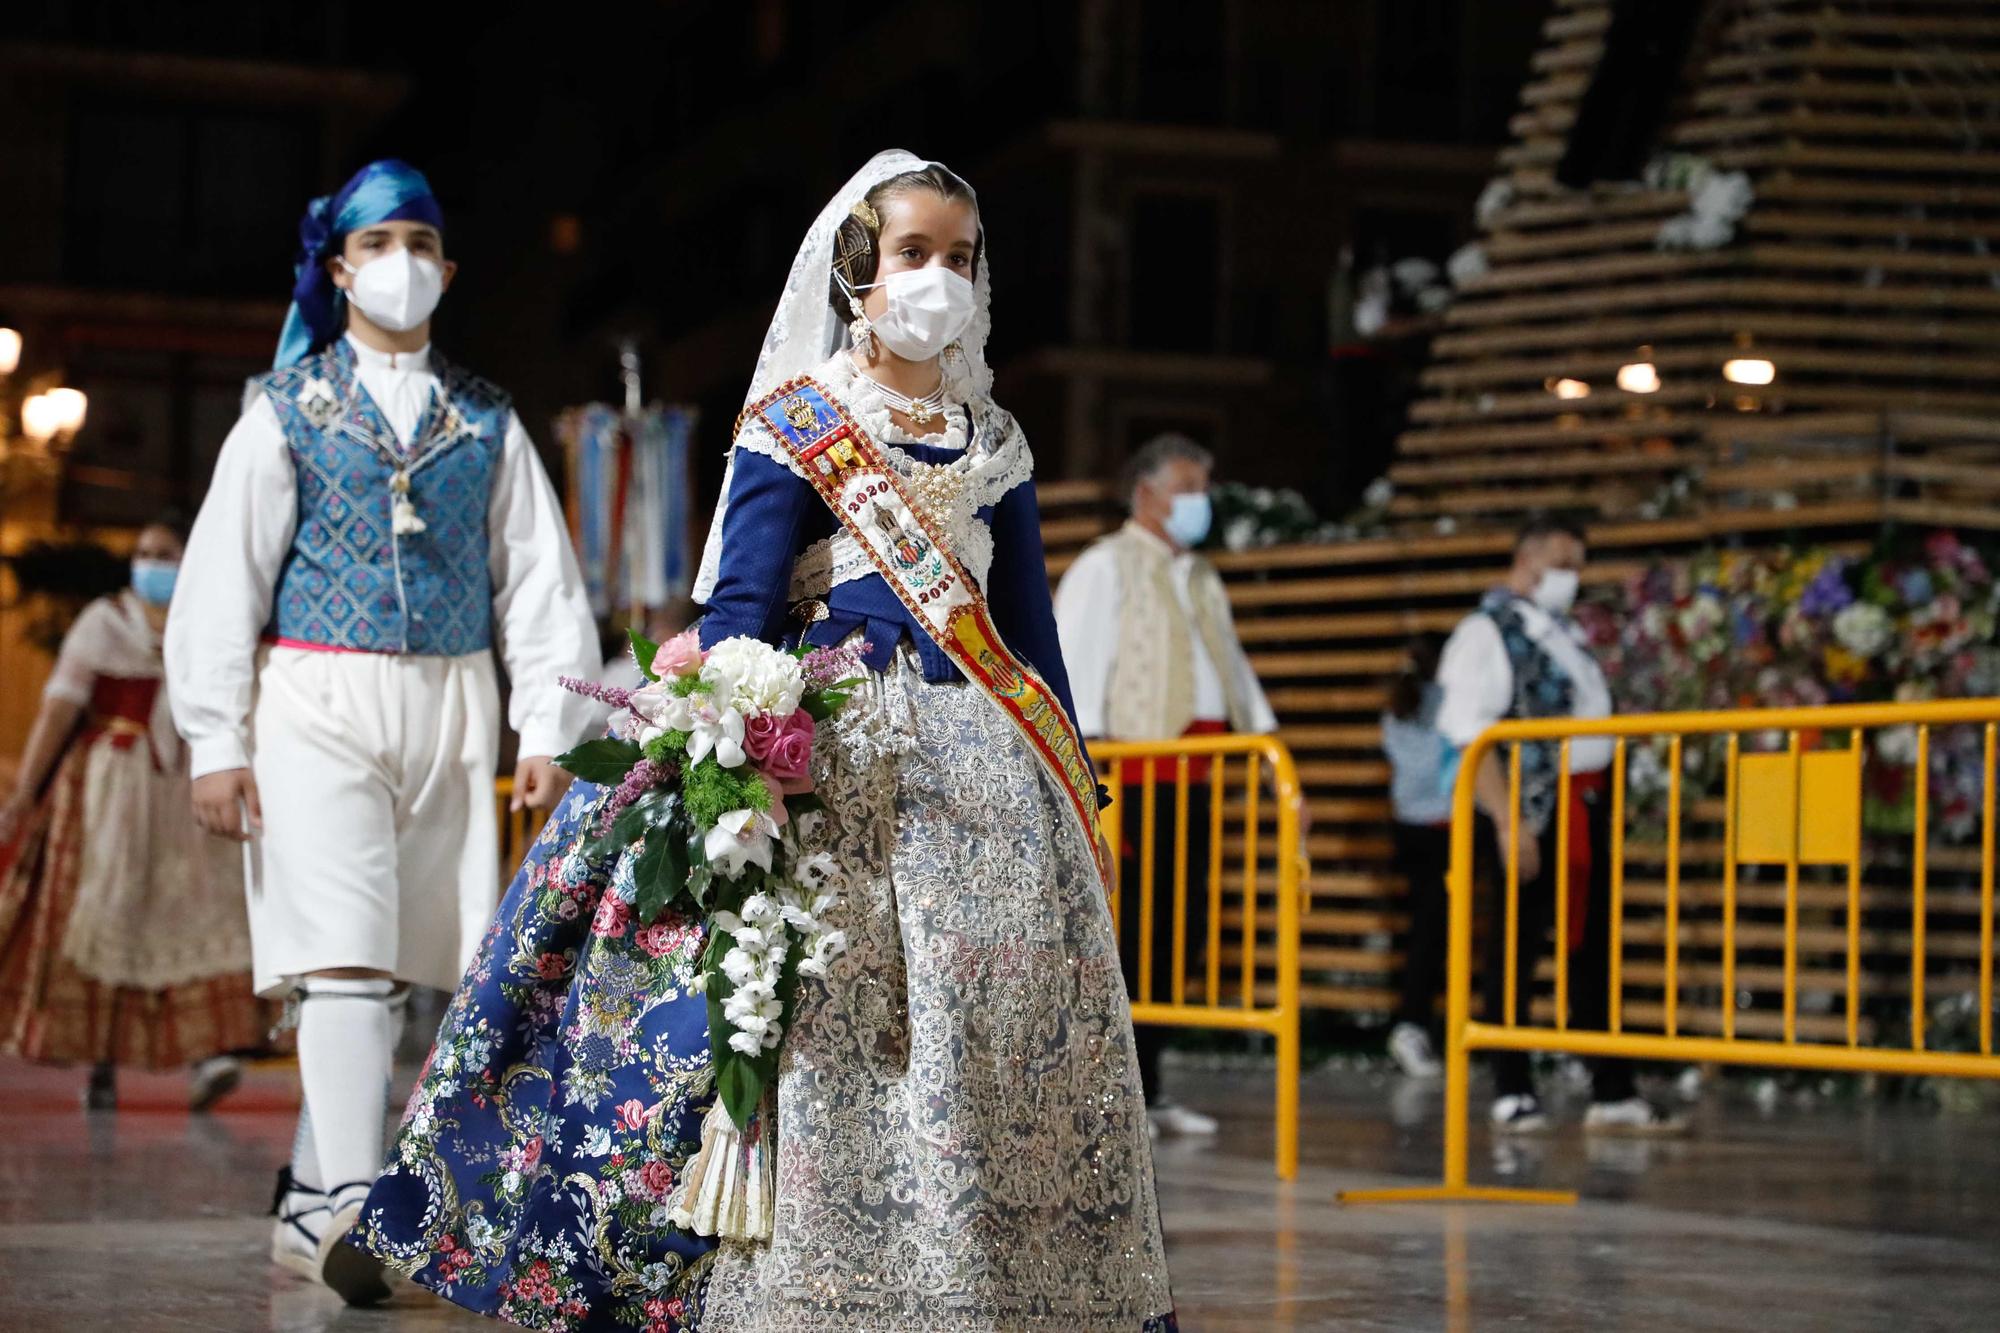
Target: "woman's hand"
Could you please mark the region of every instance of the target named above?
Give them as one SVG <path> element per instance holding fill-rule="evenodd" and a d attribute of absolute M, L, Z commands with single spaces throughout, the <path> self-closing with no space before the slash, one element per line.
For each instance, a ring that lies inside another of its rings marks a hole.
<path fill-rule="evenodd" d="M 509 808 L 512 813 L 525 809 L 550 810 L 559 802 L 572 780 L 570 774 L 556 766 L 549 756 L 522 757 L 517 764 Z"/>
<path fill-rule="evenodd" d="M 195 817 L 199 825 L 210 834 L 239 842 L 248 842 L 253 834 L 262 832 L 261 806 L 257 785 L 249 768 L 238 768 L 211 773 L 195 779 L 192 785 L 192 799 Z"/>

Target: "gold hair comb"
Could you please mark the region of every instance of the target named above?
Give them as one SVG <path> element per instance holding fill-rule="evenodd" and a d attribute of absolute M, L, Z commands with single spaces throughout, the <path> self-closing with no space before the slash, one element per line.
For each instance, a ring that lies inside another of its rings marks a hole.
<path fill-rule="evenodd" d="M 852 216 L 863 223 L 870 231 L 879 233 L 881 226 L 881 220 L 876 210 L 864 199 L 855 203 L 851 210 Z"/>

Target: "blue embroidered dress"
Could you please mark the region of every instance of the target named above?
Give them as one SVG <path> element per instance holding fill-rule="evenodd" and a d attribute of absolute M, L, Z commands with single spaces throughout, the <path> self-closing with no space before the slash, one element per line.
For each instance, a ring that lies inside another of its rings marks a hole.
<path fill-rule="evenodd" d="M 704 944 L 700 925 L 672 916 L 645 928 L 632 919 L 631 863 L 586 856 L 603 790 L 577 781 L 554 813 L 515 878 L 448 1012 L 409 1102 L 391 1157 L 364 1210 L 360 1240 L 397 1270 L 468 1309 L 552 1333 L 620 1329 L 665 1333 L 698 1328 L 702 1291 L 714 1243 L 669 1226 L 665 1201 L 687 1159 L 699 1145 L 700 1120 L 711 1101 L 706 1002 L 688 991 Z"/>
<path fill-rule="evenodd" d="M 818 737 L 813 774 L 827 808 L 821 842 L 848 874 L 848 892 L 833 916 L 849 947 L 824 980 L 805 979 L 781 1060 L 776 1099 L 774 1232 L 768 1244 L 723 1243 L 703 1297 L 707 1330 L 1060 1330 L 1064 1333 L 1160 1333 L 1175 1328 L 1129 1014 L 1107 903 L 1087 837 L 1013 723 L 938 650 L 761 424 L 750 422 L 739 433 L 700 632 L 705 646 L 735 635 L 834 643 L 865 635 L 873 673 Z M 840 352 L 813 373 L 876 441 L 986 594 L 996 627 L 1068 706 L 1025 439 L 1012 418 L 981 393 L 948 409 L 944 433 L 916 438 L 897 426 L 879 389 Z"/>

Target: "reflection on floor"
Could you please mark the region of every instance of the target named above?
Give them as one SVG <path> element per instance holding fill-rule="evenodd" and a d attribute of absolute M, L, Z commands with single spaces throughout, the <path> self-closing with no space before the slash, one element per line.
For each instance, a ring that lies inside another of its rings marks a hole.
<path fill-rule="evenodd" d="M 1340 1208 L 1336 1188 L 1436 1178 L 1439 1142 L 1438 1089 L 1350 1068 L 1308 1076 L 1303 1170 L 1294 1185 L 1279 1185 L 1271 1169 L 1266 1076 L 1178 1067 L 1171 1076 L 1186 1102 L 1223 1117 L 1219 1142 L 1162 1141 L 1157 1156 L 1175 1284 L 1187 1331 L 1592 1329 L 1909 1330 L 2000 1327 L 2000 1110 L 1947 1112 L 1852 1101 L 1765 1105 L 1713 1092 L 1696 1110 L 1697 1136 L 1685 1142 L 1584 1141 L 1572 1106 L 1564 1128 L 1543 1140 L 1493 1146 L 1475 1129 L 1476 1160 L 1490 1180 L 1580 1188 L 1587 1197 L 1577 1208 L 1440 1207 Z M 0 1064 L 0 1328 L 42 1330 L 300 1330 L 461 1330 L 494 1327 L 406 1288 L 384 1312 L 344 1312 L 330 1293 L 272 1274 L 263 1257 L 270 1172 L 288 1146 L 293 1103 L 288 1072 L 258 1071 L 218 1115 L 189 1119 L 176 1078 L 127 1078 L 120 1113 L 78 1111 L 79 1074 Z"/>

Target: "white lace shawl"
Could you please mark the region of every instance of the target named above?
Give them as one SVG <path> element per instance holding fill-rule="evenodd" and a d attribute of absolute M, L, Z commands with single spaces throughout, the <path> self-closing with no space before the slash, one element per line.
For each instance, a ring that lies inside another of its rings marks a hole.
<path fill-rule="evenodd" d="M 888 150 L 873 157 L 824 207 L 801 243 L 765 338 L 745 400 L 746 407 L 790 379 L 828 365 L 830 357 L 848 347 L 847 319 L 836 312 L 827 300 L 836 231 L 841 221 L 879 184 L 894 177 L 939 164 L 902 150 Z M 990 248 L 981 230 L 981 259 L 974 280 L 976 302 L 973 323 L 959 340 L 962 354 L 943 358 L 948 396 L 953 402 L 969 404 L 980 423 L 979 438 L 988 439 L 984 416 L 998 412 L 989 399 L 993 377 L 984 357 L 990 330 Z M 733 469 L 727 466 L 693 589 L 693 600 L 704 605 L 714 591 Z M 985 561 L 974 572 L 984 577 Z"/>

